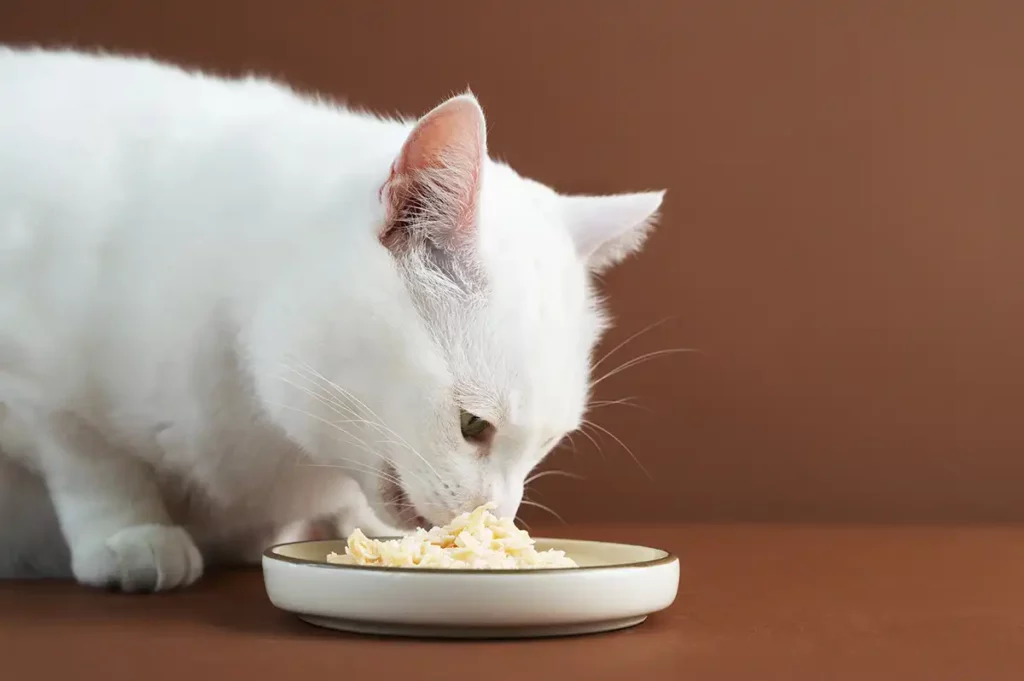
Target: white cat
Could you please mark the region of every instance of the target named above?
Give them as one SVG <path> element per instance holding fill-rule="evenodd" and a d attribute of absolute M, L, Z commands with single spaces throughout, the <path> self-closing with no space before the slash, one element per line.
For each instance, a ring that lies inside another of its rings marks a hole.
<path fill-rule="evenodd" d="M 73 576 L 82 583 L 145 591 L 185 586 L 199 577 L 205 564 L 256 560 L 269 541 L 304 534 L 304 522 L 339 516 L 339 532 L 358 522 L 373 533 L 448 520 L 456 513 L 493 499 L 504 516 L 517 512 L 525 478 L 564 434 L 578 426 L 587 401 L 591 350 L 606 324 L 590 278 L 639 248 L 662 202 L 662 192 L 568 198 L 488 158 L 484 115 L 472 94 L 451 98 L 415 122 L 385 120 L 306 97 L 261 78 L 221 79 L 138 58 L 0 47 L 0 576 Z"/>

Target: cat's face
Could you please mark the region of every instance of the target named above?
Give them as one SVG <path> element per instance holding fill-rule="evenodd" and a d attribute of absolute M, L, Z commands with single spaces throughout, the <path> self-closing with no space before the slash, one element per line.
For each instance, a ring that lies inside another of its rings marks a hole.
<path fill-rule="evenodd" d="M 563 436 L 580 425 L 588 398 L 591 351 L 605 325 L 591 286 L 591 276 L 638 247 L 662 199 L 661 193 L 599 198 L 566 198 L 487 159 L 483 114 L 474 98 L 465 96 L 448 101 L 423 118 L 410 135 L 381 194 L 387 214 L 381 239 L 395 259 L 431 343 L 422 349 L 438 368 L 432 398 L 419 403 L 408 423 L 408 447 L 393 448 L 386 479 L 375 484 L 376 510 L 393 521 L 421 518 L 439 524 L 486 501 L 496 501 L 501 515 L 514 515 L 521 502 L 525 478 Z"/>
<path fill-rule="evenodd" d="M 591 284 L 592 277 L 639 247 L 661 203 L 661 192 L 602 197 L 564 197 L 487 158 L 483 115 L 475 99 L 465 94 L 445 103 L 417 122 L 380 192 L 384 218 L 378 238 L 382 260 L 394 275 L 395 289 L 380 295 L 390 301 L 387 309 L 349 322 L 350 330 L 334 351 L 350 360 L 333 364 L 328 356 L 319 370 L 349 397 L 322 385 L 336 407 L 317 431 L 301 437 L 320 459 L 350 468 L 380 519 L 402 527 L 446 521 L 487 501 L 496 501 L 500 515 L 514 516 L 520 504 L 527 475 L 565 434 L 579 427 L 588 400 L 591 353 L 605 322 Z M 339 427 L 345 431 L 344 447 L 336 445 Z"/>

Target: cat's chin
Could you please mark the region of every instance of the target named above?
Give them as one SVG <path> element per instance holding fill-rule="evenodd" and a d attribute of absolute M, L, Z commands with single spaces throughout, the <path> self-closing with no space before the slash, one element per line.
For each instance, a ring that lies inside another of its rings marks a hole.
<path fill-rule="evenodd" d="M 404 489 L 398 484 L 390 480 L 382 480 L 379 487 L 380 497 L 379 510 L 383 512 L 388 522 L 403 531 L 412 531 L 418 528 L 429 529 L 433 524 L 420 514 Z M 397 479 L 396 473 L 393 469 L 387 472 L 392 479 Z"/>

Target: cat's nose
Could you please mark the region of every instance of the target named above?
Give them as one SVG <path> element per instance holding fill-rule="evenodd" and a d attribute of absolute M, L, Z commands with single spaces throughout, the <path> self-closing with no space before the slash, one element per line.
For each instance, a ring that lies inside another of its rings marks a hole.
<path fill-rule="evenodd" d="M 493 513 L 500 518 L 514 518 L 518 512 L 523 494 L 523 483 L 507 480 L 497 479 L 484 484 L 482 488 L 477 488 L 476 493 L 462 498 L 457 513 L 467 513 L 485 504 L 494 503 L 495 507 Z"/>
<path fill-rule="evenodd" d="M 523 492 L 523 488 L 521 484 L 516 484 L 510 481 L 500 481 L 491 485 L 489 490 L 486 501 L 494 502 L 497 506 L 494 514 L 501 518 L 514 518 L 517 513 L 521 503 Z"/>
<path fill-rule="evenodd" d="M 498 518 L 516 518 L 521 501 L 517 499 L 514 501 L 507 501 L 499 504 L 495 514 Z"/>

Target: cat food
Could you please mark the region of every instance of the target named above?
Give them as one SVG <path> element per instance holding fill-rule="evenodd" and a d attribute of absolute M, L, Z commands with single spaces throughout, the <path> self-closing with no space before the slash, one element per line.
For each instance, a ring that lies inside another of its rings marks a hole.
<path fill-rule="evenodd" d="M 357 528 L 348 539 L 345 554 L 329 553 L 326 562 L 387 567 L 410 567 L 456 569 L 519 569 L 574 568 L 579 566 L 561 550 L 537 551 L 529 534 L 516 526 L 511 518 L 498 518 L 491 512 L 497 505 L 489 502 L 471 512 L 460 515 L 447 525 L 425 530 L 421 528 L 402 538 L 391 540 L 369 539 Z"/>

